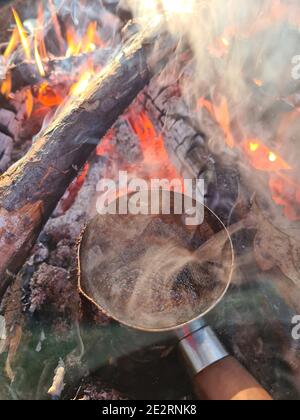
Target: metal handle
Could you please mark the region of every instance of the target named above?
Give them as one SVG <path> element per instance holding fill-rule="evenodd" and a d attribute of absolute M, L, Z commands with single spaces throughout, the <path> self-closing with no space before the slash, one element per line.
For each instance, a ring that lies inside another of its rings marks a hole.
<path fill-rule="evenodd" d="M 258 383 L 253 376 L 242 367 L 234 358 L 230 357 L 220 341 L 210 327 L 201 319 L 192 323 L 177 331 L 177 335 L 180 340 L 180 349 L 190 374 L 193 379 L 195 393 L 199 399 L 214 400 L 272 400 L 271 396 Z"/>
<path fill-rule="evenodd" d="M 190 375 L 194 376 L 196 375 L 215 363 L 229 356 L 228 352 L 226 350 L 211 328 L 212 327 L 206 326 L 201 320 L 201 324 L 198 324 L 198 329 L 195 330 L 196 324 L 192 325 L 189 334 L 187 330 L 183 330 L 177 334 L 181 340 L 179 345 L 180 349 L 189 371 Z"/>

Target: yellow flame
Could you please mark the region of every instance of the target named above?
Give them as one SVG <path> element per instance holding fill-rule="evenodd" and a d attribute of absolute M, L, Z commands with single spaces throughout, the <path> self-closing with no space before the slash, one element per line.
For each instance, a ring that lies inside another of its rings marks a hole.
<path fill-rule="evenodd" d="M 88 53 L 93 51 L 96 49 L 95 40 L 97 32 L 97 22 L 91 22 L 88 26 L 87 30 L 82 43 L 82 52 L 84 53 Z"/>
<path fill-rule="evenodd" d="M 19 42 L 19 33 L 17 28 L 15 28 L 13 32 L 7 47 L 6 48 L 3 55 L 4 57 L 4 58 L 8 59 L 16 48 Z"/>
<path fill-rule="evenodd" d="M 34 51 L 35 61 L 39 72 L 42 77 L 45 77 L 46 74 L 45 73 L 44 67 L 39 53 L 38 44 L 37 33 L 36 31 L 34 38 Z"/>
<path fill-rule="evenodd" d="M 28 119 L 31 115 L 33 110 L 34 103 L 34 100 L 31 89 L 30 88 L 26 90 L 25 95 L 26 95 L 25 99 L 26 111 L 27 117 Z"/>
<path fill-rule="evenodd" d="M 252 152 L 256 152 L 258 150 L 259 146 L 259 144 L 257 143 L 250 143 L 249 146 L 250 151 Z"/>
<path fill-rule="evenodd" d="M 91 67 L 89 70 L 85 71 L 81 77 L 78 81 L 78 82 L 74 84 L 71 88 L 71 94 L 74 96 L 78 96 L 85 91 L 88 86 L 90 81 L 94 75 L 94 69 Z"/>
<path fill-rule="evenodd" d="M 12 11 L 15 19 L 19 34 L 22 44 L 25 54 L 26 58 L 29 60 L 31 60 L 31 55 L 29 42 L 27 37 L 26 32 L 20 19 L 15 9 L 13 8 L 12 7 Z"/>
<path fill-rule="evenodd" d="M 82 41 L 79 41 L 75 32 L 72 28 L 68 28 L 67 30 L 66 37 L 68 48 L 66 53 L 66 57 L 69 57 L 79 55 L 81 50 L 82 45 Z"/>

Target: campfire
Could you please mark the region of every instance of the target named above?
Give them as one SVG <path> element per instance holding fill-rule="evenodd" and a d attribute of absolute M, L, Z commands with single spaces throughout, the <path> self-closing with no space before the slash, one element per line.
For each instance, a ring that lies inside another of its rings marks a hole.
<path fill-rule="evenodd" d="M 25 398 L 105 399 L 140 398 L 185 398 L 193 393 L 175 353 L 173 340 L 128 330 L 115 323 L 78 290 L 78 243 L 85 228 L 97 216 L 99 198 L 110 203 L 119 198 L 127 187 L 120 179 L 120 173 L 126 173 L 128 183 L 140 178 L 148 185 L 155 178 L 179 193 L 186 193 L 184 180 L 204 183 L 204 203 L 229 231 L 235 252 L 235 268 L 229 292 L 208 317 L 228 348 L 275 398 L 294 399 L 300 396 L 300 363 L 299 342 L 292 337 L 293 319 L 299 314 L 300 280 L 300 200 L 298 131 L 300 74 L 299 44 L 300 8 L 295 0 L 257 0 L 242 6 L 239 1 L 165 0 L 65 0 L 15 1 L 1 7 L 0 56 L 0 399 Z M 119 241 L 117 228 L 106 232 L 103 222 L 96 228 L 89 228 L 99 236 L 97 258 L 102 254 L 101 247 Z M 133 244 L 128 252 L 122 241 L 122 254 L 128 270 L 140 256 L 139 247 Z M 127 385 L 127 369 L 138 359 L 131 384 Z M 116 183 L 118 190 L 108 187 L 105 192 L 100 188 L 104 179 Z M 139 385 L 141 370 L 146 371 L 147 385 Z M 179 388 L 169 393 L 179 377 L 184 377 Z M 120 243 L 130 232 L 120 228 Z M 199 246 L 201 241 L 195 234 L 191 246 Z M 33 371 L 33 386 L 26 384 Z M 162 379 L 162 368 L 170 372 Z M 99 350 L 102 361 L 94 359 Z M 158 235 L 169 235 L 162 230 Z"/>

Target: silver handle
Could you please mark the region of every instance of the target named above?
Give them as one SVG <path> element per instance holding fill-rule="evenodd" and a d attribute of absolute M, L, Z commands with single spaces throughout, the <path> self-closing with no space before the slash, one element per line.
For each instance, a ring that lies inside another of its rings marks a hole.
<path fill-rule="evenodd" d="M 180 340 L 180 349 L 187 366 L 190 374 L 194 376 L 201 372 L 208 367 L 230 355 L 228 353 L 210 326 L 205 325 L 203 319 L 198 326 L 198 330 L 196 322 L 191 324 L 192 325 L 180 330 L 176 333 Z"/>

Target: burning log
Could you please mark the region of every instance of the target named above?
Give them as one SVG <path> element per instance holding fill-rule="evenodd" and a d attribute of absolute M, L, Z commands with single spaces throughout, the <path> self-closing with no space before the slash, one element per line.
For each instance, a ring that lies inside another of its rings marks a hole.
<path fill-rule="evenodd" d="M 48 60 L 43 62 L 44 69 L 46 74 L 42 77 L 35 62 L 24 62 L 13 65 L 8 69 L 8 73 L 10 74 L 12 86 L 11 90 L 14 92 L 28 86 L 33 86 L 41 82 L 46 79 L 48 79 L 57 71 L 68 74 L 72 68 L 78 68 L 90 59 L 98 66 L 104 66 L 107 62 L 112 53 L 111 49 L 107 48 L 106 49 L 102 48 L 92 53 L 83 54 L 76 56 L 56 58 Z"/>
<path fill-rule="evenodd" d="M 148 29 L 142 31 L 126 44 L 120 53 L 93 81 L 84 93 L 70 101 L 45 131 L 41 133 L 27 154 L 0 178 L 0 298 L 1 300 L 14 275 L 24 263 L 42 228 L 70 183 L 75 177 L 97 145 L 99 140 L 107 131 L 149 81 L 152 73 L 156 71 L 164 64 L 164 60 L 174 48 L 174 43 L 160 33 L 160 54 L 152 55 L 154 40 L 159 29 L 158 25 L 149 25 Z"/>

